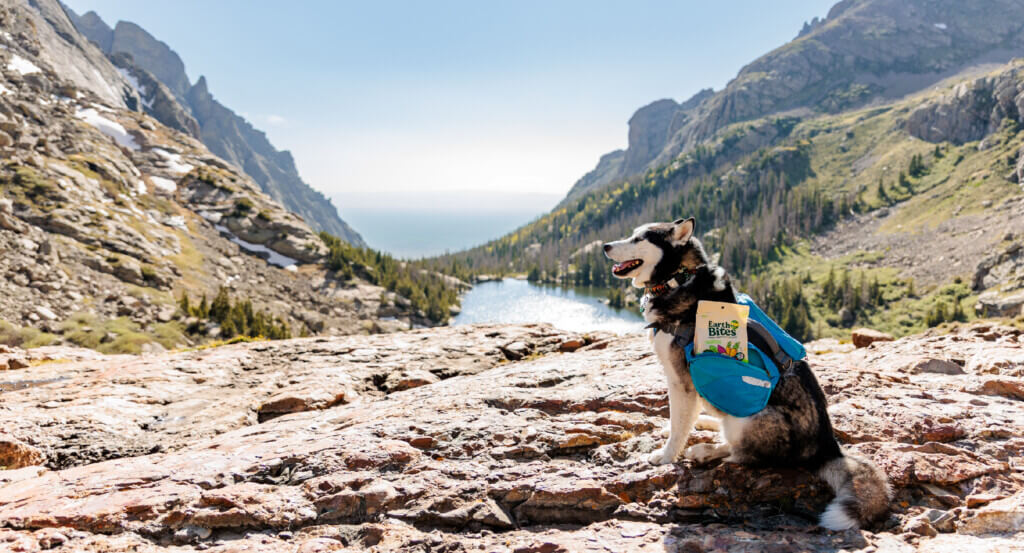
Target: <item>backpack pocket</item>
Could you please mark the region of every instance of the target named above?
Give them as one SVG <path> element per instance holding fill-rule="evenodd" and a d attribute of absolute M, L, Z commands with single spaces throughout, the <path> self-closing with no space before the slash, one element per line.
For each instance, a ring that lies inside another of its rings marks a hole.
<path fill-rule="evenodd" d="M 692 343 L 686 347 L 686 355 L 692 380 L 699 394 L 710 403 L 722 411 L 736 417 L 748 417 L 762 410 L 767 403 L 779 379 L 779 373 L 770 357 L 752 344 L 749 345 L 749 362 L 742 362 L 728 356 L 713 352 L 693 353 Z"/>

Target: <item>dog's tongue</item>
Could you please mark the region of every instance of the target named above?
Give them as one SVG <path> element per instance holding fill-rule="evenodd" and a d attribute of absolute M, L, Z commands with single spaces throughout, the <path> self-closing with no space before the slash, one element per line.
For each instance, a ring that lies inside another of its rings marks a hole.
<path fill-rule="evenodd" d="M 613 269 L 613 271 L 618 271 L 622 269 L 626 263 L 627 262 L 622 262 L 624 263 L 618 263 L 614 264 Z"/>

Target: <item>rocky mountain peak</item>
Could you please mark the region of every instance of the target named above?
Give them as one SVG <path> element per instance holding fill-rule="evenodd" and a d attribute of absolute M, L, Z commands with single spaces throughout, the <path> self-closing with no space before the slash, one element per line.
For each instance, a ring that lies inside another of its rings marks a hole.
<path fill-rule="evenodd" d="M 133 74 L 144 89 L 138 92 L 147 99 L 140 106 L 167 126 L 195 135 L 217 155 L 234 164 L 256 181 L 263 191 L 302 217 L 317 229 L 326 231 L 356 245 L 365 245 L 360 235 L 341 219 L 334 205 L 321 193 L 313 189 L 301 179 L 290 153 L 278 151 L 269 141 L 265 133 L 216 100 L 210 91 L 206 78 L 201 76 L 193 86 L 188 79 L 184 63 L 175 51 L 133 22 L 119 21 L 112 30 L 97 15 L 77 17 L 70 9 L 65 8 L 81 32 L 102 48 L 117 66 Z M 155 86 L 145 86 L 146 73 L 173 95 L 173 102 Z"/>
<path fill-rule="evenodd" d="M 80 17 L 76 17 L 73 11 L 68 10 L 67 12 L 74 24 L 84 35 L 95 43 L 103 51 L 110 51 L 114 32 L 102 19 L 95 11 L 89 11 Z"/>
<path fill-rule="evenodd" d="M 137 24 L 125 21 L 118 21 L 113 31 L 109 53 L 125 52 L 131 54 L 136 63 L 149 71 L 169 88 L 178 98 L 184 98 L 191 86 L 185 71 L 184 61 L 166 44 L 158 40 Z"/>
<path fill-rule="evenodd" d="M 199 78 L 189 91 L 190 93 L 194 94 L 198 97 L 211 97 L 208 88 L 208 84 L 205 75 L 201 75 Z"/>
<path fill-rule="evenodd" d="M 628 146 L 622 169 L 626 174 L 633 174 L 642 171 L 663 149 L 669 137 L 668 132 L 673 120 L 673 116 L 679 108 L 679 104 L 670 99 L 663 99 L 654 102 L 637 110 L 629 121 Z"/>

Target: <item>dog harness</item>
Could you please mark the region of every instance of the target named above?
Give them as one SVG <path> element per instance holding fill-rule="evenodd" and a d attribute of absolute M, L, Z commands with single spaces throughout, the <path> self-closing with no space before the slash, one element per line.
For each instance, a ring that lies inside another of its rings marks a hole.
<path fill-rule="evenodd" d="M 794 364 L 806 357 L 806 351 L 802 344 L 793 338 L 764 313 L 747 294 L 737 294 L 737 303 L 747 306 L 751 309 L 747 323 L 748 347 L 748 362 L 743 362 L 728 356 L 713 352 L 693 353 L 694 325 L 689 323 L 672 325 L 649 325 L 656 335 L 660 331 L 674 335 L 674 343 L 684 349 L 692 381 L 698 393 L 706 400 L 721 411 L 737 417 L 747 417 L 763 410 L 780 378 L 780 373 L 792 370 Z"/>

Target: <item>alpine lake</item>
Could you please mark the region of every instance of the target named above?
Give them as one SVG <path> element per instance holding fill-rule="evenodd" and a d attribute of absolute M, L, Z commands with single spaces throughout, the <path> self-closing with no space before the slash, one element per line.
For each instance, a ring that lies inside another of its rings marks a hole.
<path fill-rule="evenodd" d="M 607 300 L 608 289 L 593 287 L 569 287 L 558 285 L 537 283 L 519 279 L 506 278 L 478 283 L 461 297 L 461 311 L 449 324 L 456 325 L 479 323 L 548 323 L 558 328 L 575 332 L 606 331 L 621 334 L 640 332 L 645 324 L 641 315 L 633 309 L 611 307 Z"/>

